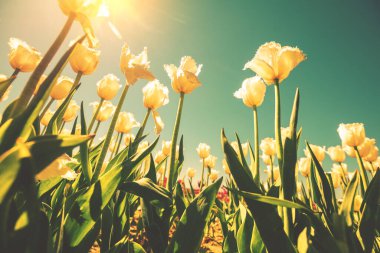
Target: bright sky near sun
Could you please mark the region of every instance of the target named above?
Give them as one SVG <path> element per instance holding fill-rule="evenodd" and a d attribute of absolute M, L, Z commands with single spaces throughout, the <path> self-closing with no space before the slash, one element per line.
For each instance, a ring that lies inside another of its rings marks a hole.
<path fill-rule="evenodd" d="M 299 124 L 304 129 L 299 154 L 303 156 L 304 140 L 326 147 L 341 144 L 336 130 L 339 123 L 364 122 L 368 137 L 380 139 L 380 116 L 378 103 L 380 88 L 378 77 L 380 53 L 380 2 L 376 0 L 360 1 L 351 0 L 309 1 L 300 0 L 284 1 L 273 0 L 261 1 L 199 0 L 195 1 L 161 0 L 109 0 L 109 18 L 101 17 L 93 21 L 95 33 L 100 42 L 101 57 L 99 66 L 95 73 L 82 79 L 82 86 L 74 98 L 77 102 L 84 101 L 86 105 L 97 100 L 95 84 L 104 74 L 113 73 L 125 80 L 119 68 L 119 57 L 122 45 L 127 42 L 134 53 L 138 53 L 147 45 L 152 72 L 165 85 L 170 86 L 170 81 L 163 68 L 163 64 L 172 63 L 178 65 L 182 56 L 191 55 L 204 66 L 199 77 L 203 85 L 185 98 L 180 134 L 184 134 L 185 150 L 185 170 L 190 166 L 199 169 L 201 165 L 195 149 L 200 141 L 211 145 L 211 152 L 218 157 L 217 168 L 222 174 L 222 152 L 220 142 L 220 129 L 225 128 L 230 139 L 236 131 L 243 140 L 253 141 L 253 118 L 251 110 L 244 106 L 241 101 L 233 97 L 233 92 L 239 88 L 243 80 L 254 75 L 251 70 L 242 71 L 244 64 L 251 59 L 258 47 L 265 42 L 274 40 L 284 45 L 297 46 L 307 54 L 308 59 L 299 65 L 281 85 L 283 115 L 282 120 L 284 127 L 288 124 L 292 102 L 296 88 L 300 88 L 301 99 Z M 7 61 L 9 37 L 18 37 L 44 53 L 59 32 L 66 18 L 61 12 L 56 0 L 1 0 L 0 5 L 0 73 L 9 75 L 13 72 Z M 259 109 L 259 119 L 260 137 L 274 137 L 274 87 L 268 87 L 264 103 Z M 129 92 L 123 110 L 134 113 L 138 120 L 142 122 L 145 112 L 142 102 L 142 87 L 147 82 L 139 81 Z M 166 125 L 160 140 L 170 140 L 179 96 L 170 88 L 170 103 L 159 111 Z M 70 40 L 82 34 L 79 24 L 75 24 L 59 54 L 55 58 L 55 62 L 68 46 Z M 14 99 L 23 86 L 28 74 L 21 74 L 14 84 L 10 99 Z M 151 117 L 147 128 L 150 132 L 149 141 L 154 140 L 153 121 Z M 350 171 L 357 167 L 354 159 L 348 158 Z M 331 163 L 327 156 L 323 166 L 329 171 Z M 74 78 L 74 74 L 68 66 L 64 73 Z M 104 135 L 109 122 L 101 128 L 99 136 Z M 89 120 L 92 109 L 88 105 L 87 112 Z"/>

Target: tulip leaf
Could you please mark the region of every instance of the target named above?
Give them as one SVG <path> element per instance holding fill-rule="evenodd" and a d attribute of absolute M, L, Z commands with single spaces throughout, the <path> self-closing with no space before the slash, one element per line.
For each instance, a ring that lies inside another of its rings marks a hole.
<path fill-rule="evenodd" d="M 183 213 L 186 208 L 186 203 L 182 188 L 181 184 L 178 181 L 175 188 L 175 195 L 174 197 L 176 210 L 177 212 L 177 216 L 181 217 Z"/>
<path fill-rule="evenodd" d="M 342 215 L 346 218 L 346 222 L 347 226 L 352 226 L 353 211 L 354 201 L 359 183 L 359 179 L 357 171 L 355 171 L 353 177 L 346 188 L 343 198 L 343 201 L 339 209 L 339 214 Z"/>
<path fill-rule="evenodd" d="M 117 243 L 115 245 L 109 252 L 110 253 L 122 253 L 126 252 L 131 253 L 146 253 L 146 252 L 142 246 L 135 242 L 131 241 L 127 239 L 127 236 L 126 236 L 123 238 Z"/>
<path fill-rule="evenodd" d="M 166 251 L 167 253 L 180 252 L 187 253 L 197 252 L 200 246 L 203 236 L 204 228 L 208 221 L 210 216 L 211 210 L 215 202 L 216 195 L 222 182 L 223 178 L 219 178 L 217 181 L 206 188 L 191 202 L 182 215 L 178 224 L 168 247 Z"/>
<path fill-rule="evenodd" d="M 246 198 L 244 198 L 257 226 L 263 241 L 269 252 L 297 252 L 294 246 L 283 230 L 283 223 L 277 212 L 276 208 L 266 203 L 262 203 Z M 222 129 L 222 144 L 226 159 L 226 160 L 237 185 L 240 190 L 251 192 L 258 194 L 262 194 L 261 190 L 255 183 L 252 178 L 248 175 L 232 147 L 229 143 Z"/>
<path fill-rule="evenodd" d="M 170 172 L 169 174 L 168 183 L 168 188 L 172 193 L 173 187 L 174 187 L 179 174 L 180 174 L 182 167 L 184 159 L 183 150 L 183 135 L 182 135 L 180 140 L 179 147 L 179 152 L 178 159 L 175 159 L 175 164 L 173 173 Z"/>
<path fill-rule="evenodd" d="M 84 176 L 85 182 L 89 185 L 91 181 L 92 177 L 92 170 L 91 165 L 89 159 L 89 153 L 88 144 L 83 142 L 80 146 L 81 163 L 82 167 L 82 171 Z M 81 135 L 87 135 L 87 129 L 84 112 L 83 103 L 82 101 L 81 104 L 80 114 L 81 120 Z M 76 126 L 74 124 L 73 128 L 75 129 Z"/>
<path fill-rule="evenodd" d="M 3 97 L 6 92 L 9 88 L 14 80 L 15 80 L 17 76 L 16 75 L 12 75 L 12 76 L 5 80 L 0 82 L 0 99 L 3 99 Z"/>
<path fill-rule="evenodd" d="M 249 253 L 251 252 L 250 248 L 251 244 L 250 242 L 252 238 L 253 227 L 254 221 L 253 223 L 253 219 L 246 208 L 241 204 L 240 204 L 239 208 L 242 221 L 242 223 L 239 229 L 238 229 L 236 237 L 237 245 L 239 253 Z"/>

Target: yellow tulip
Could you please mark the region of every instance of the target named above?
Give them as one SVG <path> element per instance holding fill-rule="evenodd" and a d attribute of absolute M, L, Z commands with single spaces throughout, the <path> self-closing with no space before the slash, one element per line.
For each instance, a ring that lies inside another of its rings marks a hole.
<path fill-rule="evenodd" d="M 94 17 L 98 14 L 99 10 L 100 7 L 103 1 L 104 0 L 58 0 L 59 5 L 64 14 L 68 16 L 71 14 L 78 15 L 83 15 L 89 18 Z"/>
<path fill-rule="evenodd" d="M 43 126 L 47 126 L 49 123 L 51 119 L 54 114 L 55 113 L 50 110 L 48 110 L 44 115 L 40 121 L 40 122 Z"/>
<path fill-rule="evenodd" d="M 135 127 L 139 127 L 140 125 L 140 123 L 136 121 L 134 116 L 132 113 L 122 112 L 121 112 L 118 117 L 117 121 L 116 122 L 115 130 L 120 133 L 128 133 Z"/>
<path fill-rule="evenodd" d="M 331 174 L 333 186 L 335 189 L 339 187 L 341 182 L 341 173 L 332 171 Z"/>
<path fill-rule="evenodd" d="M 71 100 L 62 118 L 64 122 L 68 122 L 72 121 L 76 118 L 78 111 L 80 108 L 74 100 Z"/>
<path fill-rule="evenodd" d="M 244 156 L 247 156 L 249 148 L 249 143 L 247 142 L 245 143 L 241 143 L 241 145 L 243 152 Z M 237 141 L 233 141 L 232 143 L 231 141 L 231 145 L 236 153 L 240 155 L 239 146 L 238 142 Z"/>
<path fill-rule="evenodd" d="M 203 159 L 207 158 L 210 154 L 210 146 L 204 143 L 200 143 L 196 149 L 197 152 L 200 158 Z"/>
<path fill-rule="evenodd" d="M 69 59 L 69 62 L 73 71 L 77 73 L 80 72 L 85 75 L 88 75 L 94 72 L 99 62 L 100 51 L 89 47 L 88 43 L 86 42 L 81 42 L 83 43 L 78 43 L 72 53 Z M 75 42 L 70 42 L 73 43 Z"/>
<path fill-rule="evenodd" d="M 205 165 L 206 167 L 210 168 L 214 168 L 216 164 L 217 157 L 213 156 L 214 155 L 210 155 L 204 159 Z"/>
<path fill-rule="evenodd" d="M 377 146 L 373 145 L 370 150 L 369 152 L 363 159 L 369 162 L 375 162 L 377 160 L 378 156 L 378 154 L 379 150 Z"/>
<path fill-rule="evenodd" d="M 143 102 L 145 107 L 152 110 L 156 110 L 160 107 L 164 105 L 168 104 L 169 100 L 169 95 L 168 97 L 169 92 L 167 87 L 166 87 L 162 84 L 156 79 L 155 80 L 148 83 L 143 89 Z"/>
<path fill-rule="evenodd" d="M 261 141 L 260 146 L 260 148 L 264 154 L 268 156 L 272 156 L 275 155 L 276 149 L 276 143 L 274 139 L 272 138 L 265 138 Z"/>
<path fill-rule="evenodd" d="M 146 46 L 140 54 L 136 56 L 131 53 L 130 49 L 126 43 L 122 48 L 122 51 L 120 59 L 120 66 L 121 70 L 124 74 L 127 80 L 127 85 L 133 85 L 139 79 L 145 79 L 149 81 L 153 81 L 155 79 L 153 75 L 149 70 L 150 66 L 150 62 L 148 61 L 147 50 Z"/>
<path fill-rule="evenodd" d="M 156 163 L 157 164 L 161 163 L 167 156 L 161 151 L 158 151 L 155 156 L 155 159 L 154 159 Z"/>
<path fill-rule="evenodd" d="M 231 174 L 231 172 L 227 162 L 226 159 L 223 159 L 222 162 L 223 168 L 225 172 L 227 175 Z"/>
<path fill-rule="evenodd" d="M 68 180 L 73 180 L 75 179 L 77 175 L 69 166 L 70 163 L 77 163 L 77 161 L 66 154 L 64 154 L 55 160 L 35 176 L 37 180 L 41 181 L 50 179 L 55 177 L 59 177 L 59 176 Z"/>
<path fill-rule="evenodd" d="M 190 178 L 193 178 L 195 176 L 196 172 L 197 171 L 193 168 L 188 168 L 187 172 L 187 176 Z"/>
<path fill-rule="evenodd" d="M 142 141 L 138 146 L 136 153 L 139 154 L 140 154 L 148 148 L 149 144 L 149 142 L 147 141 Z"/>
<path fill-rule="evenodd" d="M 343 163 L 339 164 L 334 163 L 332 167 L 332 171 L 336 173 L 339 173 L 343 178 L 347 176 L 348 176 L 348 169 L 347 164 Z"/>
<path fill-rule="evenodd" d="M 352 147 L 359 146 L 364 142 L 365 138 L 365 132 L 364 125 L 361 123 L 354 123 L 350 124 L 340 124 L 337 130 L 343 145 L 346 145 Z"/>
<path fill-rule="evenodd" d="M 354 199 L 354 210 L 355 212 L 359 212 L 360 210 L 361 205 L 363 201 L 363 199 L 360 195 L 356 195 Z"/>
<path fill-rule="evenodd" d="M 172 64 L 168 65 L 164 65 L 164 68 L 168 75 L 171 80 L 171 86 L 175 92 L 180 93 L 188 94 L 201 85 L 200 80 L 199 82 L 198 76 L 202 68 L 202 64 L 198 65 L 198 66 L 193 58 L 189 56 L 185 56 L 181 58 L 181 62 L 179 68 Z"/>
<path fill-rule="evenodd" d="M 40 78 L 33 93 L 33 95 L 36 95 L 39 89 L 39 88 L 44 81 L 46 80 L 47 76 L 48 75 L 43 74 Z"/>
<path fill-rule="evenodd" d="M 265 154 L 264 153 L 261 157 L 265 165 L 270 165 L 272 163 L 271 158 L 271 157 Z"/>
<path fill-rule="evenodd" d="M 125 135 L 125 145 L 128 146 L 135 140 L 135 136 L 133 134 L 129 133 Z"/>
<path fill-rule="evenodd" d="M 116 96 L 118 91 L 121 87 L 120 80 L 116 76 L 112 74 L 108 74 L 103 77 L 97 84 L 97 93 L 99 97 L 105 100 L 111 100 Z"/>
<path fill-rule="evenodd" d="M 64 76 L 62 76 L 58 78 L 57 82 L 53 85 L 50 95 L 54 100 L 61 100 L 66 98 L 69 94 L 71 89 L 72 89 L 74 82 L 71 78 Z"/>
<path fill-rule="evenodd" d="M 375 139 L 365 138 L 361 145 L 357 146 L 358 152 L 359 150 L 359 155 L 364 158 L 365 157 L 367 156 L 374 147 L 376 142 Z M 353 147 L 349 146 L 344 146 L 343 148 L 346 153 L 351 157 L 356 157 L 355 151 Z"/>
<path fill-rule="evenodd" d="M 98 115 L 96 116 L 96 120 L 102 122 L 106 121 L 107 120 L 112 116 L 115 111 L 116 107 L 110 102 L 108 101 L 104 101 L 101 106 Z M 98 108 L 99 104 L 99 102 L 94 102 L 90 104 L 94 107 L 93 108 L 94 114 Z"/>
<path fill-rule="evenodd" d="M 170 155 L 171 145 L 171 141 L 163 141 L 162 144 L 162 152 L 165 156 L 169 156 Z"/>
<path fill-rule="evenodd" d="M 32 72 L 37 66 L 41 60 L 42 58 L 41 53 L 39 52 L 34 48 L 30 47 L 27 43 L 16 38 L 10 38 L 9 40 L 10 52 L 8 56 L 9 58 L 9 62 L 12 67 L 12 68 L 20 70 L 22 72 Z"/>
<path fill-rule="evenodd" d="M 332 161 L 335 162 L 340 163 L 344 161 L 345 159 L 345 153 L 341 146 L 337 145 L 339 146 L 329 147 L 327 151 Z"/>
<path fill-rule="evenodd" d="M 280 175 L 279 168 L 278 166 L 274 166 L 273 169 L 273 177 L 274 181 L 278 181 L 276 180 L 278 179 Z M 271 176 L 271 171 L 269 167 L 268 168 L 268 169 L 263 172 L 267 173 L 269 179 L 270 177 L 271 179 L 272 174 Z"/>
<path fill-rule="evenodd" d="M 325 156 L 325 151 L 326 153 L 325 147 L 321 147 L 316 145 L 310 144 L 310 147 L 315 156 L 319 162 L 322 162 L 324 160 Z M 304 152 L 305 156 L 311 158 L 311 156 L 308 149 L 305 149 Z"/>
<path fill-rule="evenodd" d="M 255 77 L 248 78 L 243 81 L 242 86 L 239 90 L 234 93 L 234 96 L 239 99 L 242 99 L 244 104 L 248 107 L 251 107 L 249 108 L 260 106 L 263 102 L 265 96 L 266 90 L 266 86 L 262 80 L 259 76 L 255 76 Z"/>
<path fill-rule="evenodd" d="M 304 177 L 308 177 L 310 173 L 311 163 L 311 158 L 307 157 L 305 158 L 300 158 L 298 163 L 298 167 L 300 172 Z"/>
<path fill-rule="evenodd" d="M 209 177 L 212 183 L 213 182 L 217 180 L 219 176 L 219 172 L 214 169 L 212 169 L 210 174 Z"/>
<path fill-rule="evenodd" d="M 268 85 L 272 84 L 276 82 L 276 79 L 280 83 L 289 76 L 290 73 L 298 64 L 306 59 L 305 55 L 300 49 L 292 47 L 286 46 L 282 47 L 279 43 L 273 42 L 268 42 L 261 46 L 260 46 L 252 60 L 245 64 L 244 69 L 250 69 L 262 78 Z"/>

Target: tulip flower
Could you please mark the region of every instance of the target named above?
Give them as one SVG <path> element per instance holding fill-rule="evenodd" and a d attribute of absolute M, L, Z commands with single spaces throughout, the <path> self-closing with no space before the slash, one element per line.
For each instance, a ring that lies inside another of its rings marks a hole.
<path fill-rule="evenodd" d="M 325 147 L 321 147 L 316 145 L 310 144 L 310 147 L 315 156 L 320 163 L 324 160 L 325 156 L 325 151 L 326 153 Z M 311 156 L 308 149 L 305 149 L 304 152 L 306 157 L 312 158 L 311 157 Z"/>
<path fill-rule="evenodd" d="M 192 179 L 195 175 L 196 174 L 196 170 L 193 168 L 188 168 L 187 173 L 188 178 Z"/>
<path fill-rule="evenodd" d="M 265 170 L 265 171 L 268 175 L 269 178 L 273 178 L 272 179 L 274 183 L 275 182 L 276 182 L 280 175 L 279 168 L 278 166 L 274 166 L 272 172 L 273 170 L 273 174 L 272 173 L 270 169 Z M 273 177 L 271 176 L 273 175 L 274 176 Z"/>
<path fill-rule="evenodd" d="M 112 116 L 114 112 L 116 107 L 110 102 L 108 101 L 104 101 L 104 102 L 99 109 L 98 111 L 99 102 L 94 102 L 90 104 L 94 107 L 93 108 L 94 113 L 98 112 L 98 114 L 96 116 L 96 120 L 100 122 L 103 122 L 107 120 Z"/>
<path fill-rule="evenodd" d="M 72 53 L 69 59 L 69 64 L 70 62 L 71 67 L 75 73 L 80 73 L 84 75 L 88 75 L 94 72 L 99 62 L 100 51 L 93 48 L 89 47 L 88 42 L 85 40 L 84 42 L 80 43 L 77 44 Z M 75 41 L 72 41 L 71 44 L 75 44 Z"/>
<path fill-rule="evenodd" d="M 373 145 L 370 150 L 369 152 L 363 159 L 369 162 L 371 162 L 371 163 L 376 161 L 378 157 L 379 150 L 377 146 Z"/>
<path fill-rule="evenodd" d="M 200 80 L 199 82 L 198 76 L 202 68 L 202 64 L 197 65 L 196 61 L 190 56 L 185 56 L 181 58 L 180 66 L 178 67 L 172 64 L 168 65 L 164 65 L 164 68 L 168 75 L 171 80 L 171 84 L 174 91 L 178 93 L 188 94 L 201 85 Z"/>
<path fill-rule="evenodd" d="M 255 76 L 255 77 L 248 78 L 243 81 L 242 86 L 239 90 L 234 93 L 234 96 L 239 99 L 242 99 L 244 104 L 248 107 L 252 108 L 255 107 L 260 106 L 264 100 L 266 90 L 266 86 L 262 80 L 259 76 Z"/>
<path fill-rule="evenodd" d="M 204 160 L 205 162 L 205 166 L 209 168 L 214 168 L 216 164 L 217 157 L 213 156 L 214 155 L 210 155 Z"/>
<path fill-rule="evenodd" d="M 161 151 L 158 151 L 158 152 L 155 156 L 154 160 L 156 163 L 157 164 L 161 163 L 167 156 Z"/>
<path fill-rule="evenodd" d="M 282 47 L 279 43 L 273 42 L 268 42 L 261 46 L 260 46 L 252 60 L 245 64 L 244 69 L 250 69 L 258 75 L 269 85 L 277 82 L 280 83 L 289 76 L 290 72 L 300 63 L 306 59 L 305 55 L 300 49 L 292 47 L 286 46 Z"/>
<path fill-rule="evenodd" d="M 300 172 L 304 177 L 308 177 L 310 173 L 311 163 L 311 158 L 307 157 L 305 158 L 300 158 L 298 163 L 298 167 Z"/>
<path fill-rule="evenodd" d="M 341 173 L 335 172 L 333 171 L 332 170 L 331 175 L 333 186 L 335 189 L 339 187 L 341 182 Z"/>
<path fill-rule="evenodd" d="M 124 138 L 125 142 L 125 145 L 128 146 L 135 140 L 135 136 L 133 134 L 129 133 L 125 135 L 125 140 Z"/>
<path fill-rule="evenodd" d="M 223 159 L 222 162 L 223 168 L 226 174 L 229 175 L 231 174 L 231 172 L 227 162 L 226 159 Z"/>
<path fill-rule="evenodd" d="M 346 145 L 352 147 L 357 147 L 361 145 L 365 140 L 365 132 L 364 125 L 361 123 L 354 123 L 350 124 L 340 124 L 337 130 L 343 145 Z"/>
<path fill-rule="evenodd" d="M 132 113 L 122 112 L 119 115 L 119 116 L 116 123 L 115 130 L 120 133 L 128 133 L 135 127 L 139 127 L 140 125 L 140 123 L 136 121 L 134 116 Z"/>
<path fill-rule="evenodd" d="M 152 112 L 153 117 L 155 125 L 155 131 L 157 135 L 163 130 L 164 124 L 157 110 L 161 106 L 168 104 L 169 100 L 168 93 L 168 88 L 161 84 L 157 79 L 150 82 L 143 88 L 143 100 L 144 106 L 148 109 L 147 114 L 143 123 L 142 129 L 144 129 L 148 118 L 149 113 Z"/>
<path fill-rule="evenodd" d="M 356 195 L 354 199 L 354 211 L 356 212 L 360 212 L 360 208 L 362 204 L 363 200 L 363 199 L 360 195 Z"/>
<path fill-rule="evenodd" d="M 276 144 L 274 139 L 272 138 L 263 138 L 260 144 L 260 148 L 265 155 L 270 156 L 274 156 L 275 154 L 276 148 Z"/>
<path fill-rule="evenodd" d="M 211 182 L 215 182 L 218 178 L 219 176 L 219 172 L 213 169 L 212 169 L 210 173 L 209 172 L 209 177 L 211 181 Z"/>
<path fill-rule="evenodd" d="M 46 127 L 46 125 L 47 127 L 51 119 L 54 114 L 55 113 L 50 110 L 48 110 L 41 119 L 40 122 L 42 125 Z"/>
<path fill-rule="evenodd" d="M 338 164 L 334 163 L 332 167 L 332 171 L 337 173 L 341 173 L 340 174 L 344 179 L 347 175 L 348 177 L 348 169 L 347 164 L 343 163 Z"/>
<path fill-rule="evenodd" d="M 71 100 L 69 104 L 62 118 L 64 122 L 68 122 L 72 121 L 76 118 L 78 111 L 80 108 L 74 100 Z"/>
<path fill-rule="evenodd" d="M 121 86 L 119 78 L 112 74 L 107 74 L 109 75 L 105 75 L 102 79 L 97 82 L 97 93 L 100 98 L 104 100 L 112 100 L 117 94 L 117 93 L 122 86 Z"/>
<path fill-rule="evenodd" d="M 345 159 L 345 153 L 341 146 L 337 145 L 339 146 L 330 147 L 328 148 L 327 153 L 328 153 L 330 157 L 333 162 L 342 163 Z"/>
<path fill-rule="evenodd" d="M 55 100 L 62 100 L 66 98 L 69 94 L 71 90 L 73 87 L 74 83 L 73 79 L 70 78 L 66 76 L 62 76 L 58 78 L 57 82 L 53 85 L 50 95 L 51 98 Z"/>
<path fill-rule="evenodd" d="M 241 145 L 244 157 L 245 156 L 247 156 L 249 148 L 249 144 L 247 141 L 246 143 L 242 143 Z M 239 145 L 237 141 L 234 141 L 230 143 L 230 144 L 236 153 L 240 156 Z"/>
<path fill-rule="evenodd" d="M 34 70 L 40 62 L 42 58 L 41 53 L 27 44 L 27 43 L 16 38 L 10 38 L 9 41 L 10 51 L 8 57 L 9 55 L 9 62 L 12 67 L 13 68 L 22 72 L 30 72 L 34 71 Z"/>
<path fill-rule="evenodd" d="M 261 156 L 261 157 L 265 165 L 271 165 L 272 163 L 272 158 L 269 156 L 264 154 L 262 155 Z"/>
<path fill-rule="evenodd" d="M 144 79 L 150 81 L 155 79 L 153 75 L 149 70 L 150 66 L 150 62 L 148 61 L 147 50 L 146 46 L 140 54 L 136 56 L 131 53 L 130 49 L 126 43 L 122 48 L 122 51 L 120 59 L 120 66 L 121 70 L 124 74 L 127 80 L 127 85 L 132 85 L 136 83 L 138 79 Z"/>
<path fill-rule="evenodd" d="M 169 156 L 170 154 L 171 145 L 171 141 L 163 141 L 162 144 L 162 152 L 165 156 Z"/>
<path fill-rule="evenodd" d="M 45 168 L 42 170 L 35 176 L 37 180 L 41 181 L 50 179 L 55 177 L 59 177 L 59 176 L 68 180 L 73 180 L 76 178 L 77 174 L 70 168 L 69 164 L 76 163 L 77 163 L 77 161 L 66 154 L 64 154 L 55 160 Z"/>
<path fill-rule="evenodd" d="M 210 146 L 204 143 L 200 143 L 196 149 L 196 150 L 198 154 L 201 159 L 204 159 L 210 155 Z"/>

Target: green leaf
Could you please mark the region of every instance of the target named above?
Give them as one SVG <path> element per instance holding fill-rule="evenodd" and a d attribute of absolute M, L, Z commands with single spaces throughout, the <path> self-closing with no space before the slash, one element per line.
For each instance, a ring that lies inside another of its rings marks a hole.
<path fill-rule="evenodd" d="M 194 199 L 186 209 L 177 225 L 176 230 L 168 247 L 166 251 L 167 253 L 178 252 L 184 253 L 188 252 L 190 253 L 197 252 L 200 246 L 203 237 L 203 233 L 205 226 L 209 219 L 210 214 L 216 198 L 216 195 L 222 182 L 222 178 L 219 178 L 217 181 L 206 188 Z"/>
<path fill-rule="evenodd" d="M 249 253 L 251 252 L 250 248 L 251 244 L 250 242 L 252 238 L 253 227 L 254 221 L 253 223 L 253 219 L 246 208 L 245 208 L 241 203 L 239 207 L 240 209 L 240 213 L 242 221 L 242 223 L 237 233 L 236 238 L 238 250 L 239 253 Z"/>
<path fill-rule="evenodd" d="M 91 165 L 89 159 L 89 151 L 88 144 L 83 142 L 80 146 L 80 150 L 81 160 L 82 170 L 85 181 L 87 185 L 89 185 L 91 181 L 93 172 L 92 171 Z M 81 135 L 87 135 L 87 129 L 84 112 L 83 103 L 82 101 L 81 103 L 81 108 L 80 112 L 81 122 Z M 75 124 L 74 127 L 72 128 L 75 128 Z"/>
<path fill-rule="evenodd" d="M 168 184 L 168 188 L 171 192 L 175 185 L 179 174 L 180 174 L 182 168 L 183 160 L 184 162 L 183 147 L 183 135 L 182 135 L 180 140 L 179 147 L 179 153 L 178 160 L 175 160 L 175 165 L 173 173 L 169 173 Z"/>
<path fill-rule="evenodd" d="M 186 208 L 187 205 L 186 204 L 185 198 L 183 193 L 181 184 L 178 181 L 175 188 L 175 195 L 174 197 L 177 214 L 180 218 L 181 217 L 183 213 Z"/>
<path fill-rule="evenodd" d="M 11 85 L 14 80 L 16 79 L 17 75 L 12 75 L 12 76 L 5 80 L 0 82 L 0 99 L 2 98 L 8 89 Z"/>
<path fill-rule="evenodd" d="M 357 171 L 355 171 L 353 177 L 346 188 L 346 190 L 343 197 L 343 201 L 339 209 L 339 214 L 344 216 L 346 218 L 346 222 L 347 226 L 352 226 L 353 210 L 354 201 L 356 194 L 357 188 L 359 184 L 359 179 Z"/>
<path fill-rule="evenodd" d="M 127 236 L 126 236 L 118 242 L 109 252 L 110 253 L 146 253 L 142 246 L 135 242 L 131 241 L 127 239 Z"/>

